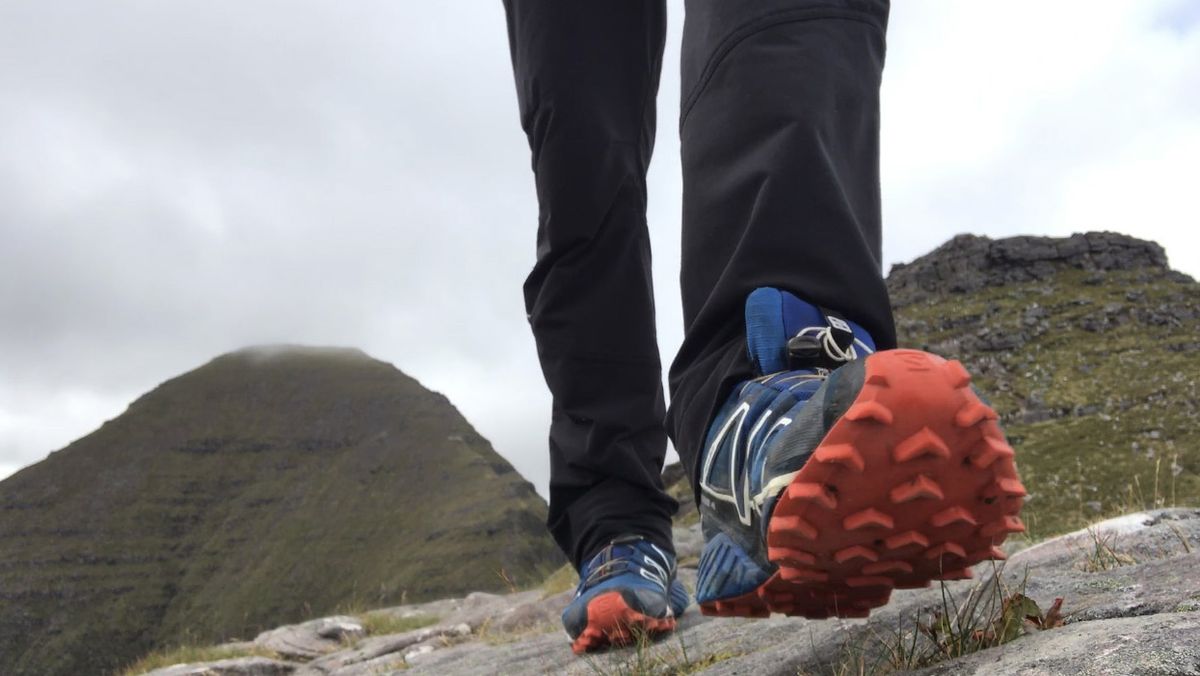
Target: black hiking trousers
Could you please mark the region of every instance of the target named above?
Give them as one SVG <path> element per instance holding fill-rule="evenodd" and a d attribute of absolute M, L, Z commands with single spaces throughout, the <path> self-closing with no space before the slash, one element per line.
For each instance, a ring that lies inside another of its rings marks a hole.
<path fill-rule="evenodd" d="M 680 124 L 683 188 L 681 287 L 686 336 L 670 371 L 671 409 L 666 414 L 656 333 L 646 209 L 646 176 L 655 136 L 656 99 L 665 37 L 666 9 L 664 0 L 504 0 L 521 124 L 530 144 L 539 210 L 536 263 L 524 286 L 526 307 L 553 404 L 549 440 L 551 460 L 549 530 L 577 568 L 619 534 L 639 534 L 671 551 L 671 517 L 678 504 L 663 491 L 661 472 L 669 434 L 695 486 L 697 462 L 710 420 L 736 383 L 753 376 L 744 338 L 744 299 L 755 287 L 774 286 L 840 312 L 867 328 L 881 348 L 895 347 L 894 325 L 881 271 L 879 160 L 879 91 L 889 7 L 887 0 L 687 0 L 683 34 Z"/>

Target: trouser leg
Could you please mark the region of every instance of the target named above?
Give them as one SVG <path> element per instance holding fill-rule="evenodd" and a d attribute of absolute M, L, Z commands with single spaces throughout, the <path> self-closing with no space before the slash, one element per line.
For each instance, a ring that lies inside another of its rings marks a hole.
<path fill-rule="evenodd" d="M 545 378 L 553 397 L 550 443 L 551 466 L 549 527 L 554 538 L 576 566 L 614 537 L 630 533 L 644 535 L 663 548 L 671 548 L 670 518 L 677 506 L 663 491 L 660 475 L 666 447 L 661 369 L 656 340 L 649 239 L 646 224 L 646 174 L 655 137 L 655 105 L 665 34 L 665 3 L 661 0 L 504 0 L 522 125 L 531 146 L 539 209 L 537 261 L 524 286 L 527 310 Z"/>
<path fill-rule="evenodd" d="M 895 335 L 889 301 L 881 273 L 879 166 L 879 87 L 884 58 L 887 0 L 732 2 L 728 0 L 688 0 L 682 59 L 682 102 L 680 123 L 683 181 L 683 232 L 681 285 L 686 337 L 670 372 L 672 399 L 668 428 L 691 477 L 712 416 L 735 384 L 754 376 L 745 343 L 743 313 L 745 297 L 757 286 L 775 286 L 842 313 L 867 328 L 881 349 L 894 347 Z"/>

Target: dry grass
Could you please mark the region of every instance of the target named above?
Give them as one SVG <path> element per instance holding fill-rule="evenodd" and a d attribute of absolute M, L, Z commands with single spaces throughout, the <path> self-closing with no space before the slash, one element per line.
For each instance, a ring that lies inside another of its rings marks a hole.
<path fill-rule="evenodd" d="M 206 662 L 233 658 L 258 656 L 276 659 L 280 656 L 273 651 L 257 646 L 204 646 L 182 645 L 171 648 L 167 648 L 148 654 L 120 672 L 122 676 L 134 676 L 172 665 L 189 663 Z"/>
<path fill-rule="evenodd" d="M 1092 544 L 1084 553 L 1084 558 L 1078 567 L 1085 572 L 1101 572 L 1138 563 L 1133 555 L 1118 548 L 1116 533 L 1101 534 L 1095 528 L 1089 527 L 1087 533 Z"/>
<path fill-rule="evenodd" d="M 436 624 L 440 618 L 429 615 L 422 615 L 402 616 L 383 611 L 365 612 L 357 616 L 367 636 L 397 634 L 406 632 Z"/>

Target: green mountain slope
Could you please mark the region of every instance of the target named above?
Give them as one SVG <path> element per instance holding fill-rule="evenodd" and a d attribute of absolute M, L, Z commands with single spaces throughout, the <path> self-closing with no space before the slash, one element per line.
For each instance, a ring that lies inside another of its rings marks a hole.
<path fill-rule="evenodd" d="M 156 388 L 100 429 L 0 483 L 0 674 L 91 674 L 114 670 L 155 647 L 183 640 L 205 642 L 250 635 L 263 628 L 333 611 L 337 605 L 358 602 L 374 605 L 441 597 L 539 580 L 563 561 L 544 529 L 545 505 L 530 486 L 480 437 L 447 400 L 392 367 L 353 350 L 270 348 L 228 354 Z"/>
<path fill-rule="evenodd" d="M 902 345 L 926 349 L 965 362 L 982 392 L 993 402 L 1017 453 L 1018 467 L 1030 494 L 1023 516 L 1034 538 L 1057 534 L 1130 507 L 1200 503 L 1200 284 L 1170 268 L 1159 245 L 1111 233 L 1090 233 L 1066 238 L 1022 237 L 998 240 L 962 235 L 912 263 L 894 267 L 888 279 Z"/>

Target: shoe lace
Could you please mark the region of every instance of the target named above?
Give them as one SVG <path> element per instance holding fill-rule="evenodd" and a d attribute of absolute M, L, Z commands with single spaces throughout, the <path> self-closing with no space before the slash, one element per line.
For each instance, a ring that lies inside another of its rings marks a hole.
<path fill-rule="evenodd" d="M 618 538 L 607 545 L 592 560 L 594 565 L 580 584 L 576 596 L 580 595 L 586 589 L 618 575 L 632 573 L 650 581 L 661 587 L 664 592 L 668 589 L 670 578 L 670 571 L 669 557 L 664 551 L 652 543 L 645 542 L 657 555 L 659 559 L 644 553 L 632 545 L 630 540 Z M 618 546 L 631 550 L 623 553 L 618 552 Z"/>
<path fill-rule="evenodd" d="M 803 329 L 797 333 L 795 337 L 811 337 L 819 343 L 829 358 L 835 362 L 842 363 L 852 361 L 858 358 L 858 352 L 856 345 L 862 348 L 868 355 L 873 351 L 857 337 L 844 349 L 837 343 L 832 327 L 828 326 L 811 326 Z"/>

